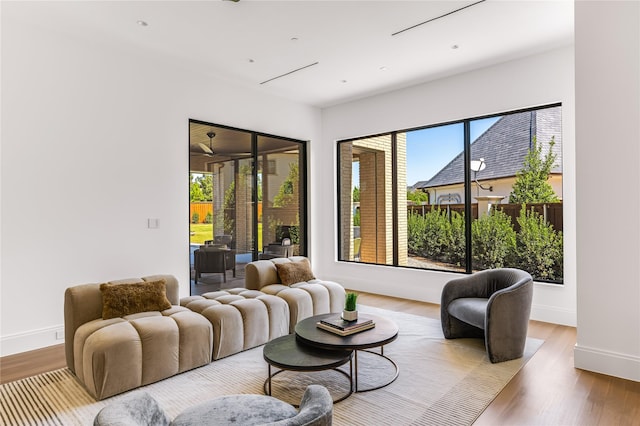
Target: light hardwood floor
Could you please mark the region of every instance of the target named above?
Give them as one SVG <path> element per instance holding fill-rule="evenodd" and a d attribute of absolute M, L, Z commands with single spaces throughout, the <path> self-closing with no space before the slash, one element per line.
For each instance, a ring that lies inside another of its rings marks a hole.
<path fill-rule="evenodd" d="M 613 426 L 640 425 L 640 383 L 580 370 L 573 367 L 573 349 L 576 339 L 575 328 L 540 322 L 531 321 L 528 336 L 545 340 L 541 348 L 501 392 L 474 424 L 479 426 L 510 425 L 540 425 Z M 0 382 L 4 383 L 65 366 L 63 344 L 39 350 L 0 358 Z M 360 293 L 359 303 L 372 306 L 439 319 L 439 305 L 364 293 Z"/>

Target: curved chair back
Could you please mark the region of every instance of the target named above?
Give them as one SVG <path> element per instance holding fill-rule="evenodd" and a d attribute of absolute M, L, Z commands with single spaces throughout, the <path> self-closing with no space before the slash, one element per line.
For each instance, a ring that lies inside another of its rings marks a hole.
<path fill-rule="evenodd" d="M 146 426 L 150 425 L 159 426 L 169 426 L 171 422 L 169 417 L 152 396 L 145 391 L 136 391 L 123 397 L 116 402 L 112 403 L 101 409 L 94 419 L 93 426 Z"/>
<path fill-rule="evenodd" d="M 324 386 L 311 384 L 307 387 L 300 403 L 299 413 L 294 417 L 273 423 L 269 426 L 331 426 L 333 415 L 333 401 L 331 395 Z"/>

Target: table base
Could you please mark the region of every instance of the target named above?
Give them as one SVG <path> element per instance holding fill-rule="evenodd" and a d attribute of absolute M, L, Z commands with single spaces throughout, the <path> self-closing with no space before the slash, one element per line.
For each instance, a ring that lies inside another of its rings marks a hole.
<path fill-rule="evenodd" d="M 332 370 L 340 373 L 349 379 L 349 389 L 347 393 L 339 398 L 333 400 L 333 404 L 344 400 L 350 396 L 354 392 L 353 369 L 353 362 L 349 360 L 349 372 L 344 371 L 339 368 L 334 368 Z M 286 371 L 295 372 L 300 372 L 300 370 L 292 370 L 280 369 L 272 374 L 271 369 L 271 365 L 268 364 L 268 377 L 265 381 L 263 387 L 265 395 L 272 396 L 272 378 L 277 375 Z M 292 404 L 294 407 L 299 408 L 299 404 Z M 317 370 L 311 370 L 310 372 L 320 372 Z"/>
<path fill-rule="evenodd" d="M 354 392 L 359 393 L 363 392 L 367 392 L 379 389 L 389 385 L 397 379 L 399 375 L 399 368 L 397 364 L 390 358 L 384 354 L 384 347 L 381 346 L 380 353 L 369 350 L 355 350 L 354 359 L 355 357 L 355 370 L 354 377 L 355 375 L 354 383 L 355 387 Z M 359 389 L 358 382 L 358 351 L 369 353 L 383 358 L 390 362 L 395 369 L 395 373 L 393 377 L 388 381 L 380 385 L 369 388 L 363 389 Z"/>

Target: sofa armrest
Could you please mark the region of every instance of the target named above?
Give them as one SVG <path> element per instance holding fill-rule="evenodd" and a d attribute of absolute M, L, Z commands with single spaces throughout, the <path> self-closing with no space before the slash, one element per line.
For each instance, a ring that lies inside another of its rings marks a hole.
<path fill-rule="evenodd" d="M 64 304 L 65 349 L 66 362 L 69 369 L 75 373 L 75 367 L 73 347 L 74 343 L 74 337 L 77 329 L 84 324 L 102 317 L 102 297 L 99 288 L 99 284 L 84 284 L 65 289 Z"/>
<path fill-rule="evenodd" d="M 263 287 L 272 284 L 280 284 L 280 282 L 275 264 L 270 260 L 259 260 L 248 263 L 245 268 L 245 288 L 252 290 L 259 290 Z"/>

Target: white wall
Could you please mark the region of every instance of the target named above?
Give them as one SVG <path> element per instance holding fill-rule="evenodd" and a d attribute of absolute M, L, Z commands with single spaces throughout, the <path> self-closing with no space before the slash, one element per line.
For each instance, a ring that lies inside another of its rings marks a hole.
<path fill-rule="evenodd" d="M 320 139 L 320 110 L 275 98 L 158 60 L 141 51 L 121 52 L 13 21 L 6 8 L 2 11 L 1 229 L 1 298 L 0 331 L 2 356 L 62 342 L 54 337 L 63 324 L 63 296 L 66 286 L 159 273 L 174 274 L 180 279 L 182 296 L 189 293 L 188 174 L 188 118 L 192 118 L 305 140 Z M 147 218 L 158 218 L 159 229 L 147 229 Z"/>
<path fill-rule="evenodd" d="M 577 177 L 577 208 L 580 213 L 577 219 L 577 258 L 579 287 L 578 296 L 578 333 L 574 357 L 576 367 L 640 381 L 640 282 L 636 268 L 640 257 L 640 2 L 590 2 L 576 1 L 575 6 L 576 97 Z M 625 200 L 618 208 L 602 210 L 597 208 L 601 200 Z M 625 185 L 613 184 L 624 181 Z"/>
<path fill-rule="evenodd" d="M 558 102 L 562 102 L 563 136 L 564 220 L 565 258 L 564 286 L 536 283 L 532 311 L 532 319 L 570 325 L 576 325 L 575 167 L 574 104 L 574 76 L 573 47 L 568 47 L 547 53 L 511 62 L 330 108 L 323 111 L 323 146 L 314 160 L 333 168 L 333 173 L 318 190 L 322 193 L 315 195 L 325 201 L 315 209 L 316 221 L 312 221 L 314 241 L 314 269 L 325 278 L 338 280 L 351 289 L 439 303 L 443 284 L 456 275 L 449 273 L 337 262 L 336 181 L 336 141 L 343 139 L 432 124 Z"/>

